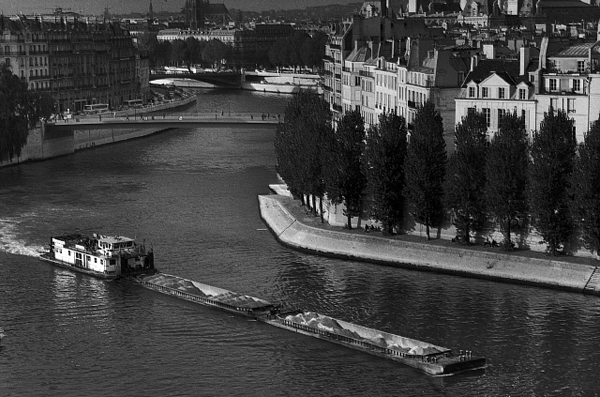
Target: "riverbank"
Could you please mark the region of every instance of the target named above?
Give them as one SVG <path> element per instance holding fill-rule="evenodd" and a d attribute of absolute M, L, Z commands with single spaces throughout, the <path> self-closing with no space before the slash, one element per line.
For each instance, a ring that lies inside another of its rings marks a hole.
<path fill-rule="evenodd" d="M 27 141 L 21 152 L 20 156 L 0 163 L 0 168 L 32 161 L 39 161 L 72 154 L 79 150 L 147 136 L 170 129 L 170 126 L 146 126 L 142 125 L 130 126 L 109 125 L 121 118 L 123 119 L 132 116 L 140 118 L 157 113 L 164 114 L 169 111 L 174 111 L 192 106 L 196 103 L 197 97 L 190 94 L 179 100 L 170 101 L 159 105 L 94 115 L 79 115 L 73 120 L 61 120 L 39 124 L 29 130 Z M 72 128 L 80 122 L 84 124 L 89 120 L 94 120 L 94 126 L 84 126 Z M 54 128 L 48 129 L 49 126 Z"/>
<path fill-rule="evenodd" d="M 479 247 L 460 247 L 450 241 L 442 240 L 425 240 L 415 236 L 401 236 L 385 237 L 380 233 L 366 233 L 361 229 L 347 230 L 321 223 L 319 218 L 307 212 L 300 202 L 289 197 L 278 195 L 259 196 L 260 213 L 262 218 L 281 244 L 300 250 L 325 256 L 371 262 L 393 266 L 507 282 L 532 285 L 588 294 L 600 295 L 600 271 L 597 266 L 598 262 L 592 259 L 572 257 L 551 258 L 537 252 L 525 251 L 517 251 L 510 253 L 501 253 L 498 249 Z"/>

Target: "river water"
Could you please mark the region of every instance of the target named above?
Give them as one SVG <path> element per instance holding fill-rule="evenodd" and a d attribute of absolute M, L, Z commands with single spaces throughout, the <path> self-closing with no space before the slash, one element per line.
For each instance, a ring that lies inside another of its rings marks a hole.
<path fill-rule="evenodd" d="M 0 347 L 0 396 L 312 396 L 434 396 L 592 396 L 600 393 L 600 298 L 583 295 L 318 257 L 279 246 L 259 217 L 257 194 L 268 194 L 268 184 L 277 182 L 273 144 L 274 127 L 200 126 L 194 129 L 179 129 L 46 161 L 0 169 L 0 325 L 7 335 Z M 289 302 L 310 310 L 447 347 L 465 349 L 488 358 L 487 369 L 449 377 L 431 377 L 402 365 L 208 308 L 181 301 L 121 282 L 100 280 L 51 266 L 34 257 L 52 235 L 74 231 L 111 233 L 138 237 L 153 245 L 158 268 L 169 273 L 276 302 Z M 209 111 L 232 104 L 232 112 L 282 112 L 288 97 L 237 91 L 201 91 L 197 111 Z"/>

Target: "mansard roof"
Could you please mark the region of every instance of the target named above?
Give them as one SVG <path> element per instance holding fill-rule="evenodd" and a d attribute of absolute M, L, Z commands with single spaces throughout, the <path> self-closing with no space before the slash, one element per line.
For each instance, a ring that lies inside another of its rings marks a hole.
<path fill-rule="evenodd" d="M 492 59 L 486 59 L 480 61 L 473 71 L 468 74 L 462 86 L 465 87 L 472 81 L 478 84 L 489 77 L 494 72 L 508 82 L 514 85 L 522 81 L 528 81 L 528 76 L 524 75 L 523 76 L 519 75 L 520 69 L 520 64 L 518 60 Z"/>
<path fill-rule="evenodd" d="M 371 49 L 367 46 L 363 46 L 355 48 L 353 50 L 346 59 L 346 61 L 355 62 L 365 62 L 371 58 Z"/>
<path fill-rule="evenodd" d="M 560 50 L 555 54 L 549 55 L 549 57 L 573 57 L 578 58 L 585 57 L 589 56 L 589 50 L 597 43 L 577 43 L 579 44 L 569 46 Z"/>

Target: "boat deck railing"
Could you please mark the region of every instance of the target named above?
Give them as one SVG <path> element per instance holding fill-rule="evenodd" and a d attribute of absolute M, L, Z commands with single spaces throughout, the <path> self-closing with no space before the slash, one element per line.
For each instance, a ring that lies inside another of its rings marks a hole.
<path fill-rule="evenodd" d="M 242 312 L 248 315 L 254 315 L 257 311 L 261 312 L 269 310 L 273 305 L 262 306 L 251 308 L 235 306 L 212 299 L 185 292 L 177 289 L 156 284 L 136 278 L 137 282 L 150 288 L 159 290 L 159 291 L 173 295 L 190 301 L 212 305 L 228 310 Z"/>
<path fill-rule="evenodd" d="M 426 355 L 419 355 L 409 354 L 398 350 L 380 346 L 365 341 L 352 338 L 334 333 L 324 330 L 311 327 L 287 320 L 280 317 L 280 320 L 284 325 L 307 332 L 325 336 L 332 339 L 372 350 L 379 353 L 411 359 L 426 361 L 431 361 L 435 362 L 439 357 L 447 357 L 451 354 L 447 352 L 434 353 Z"/>

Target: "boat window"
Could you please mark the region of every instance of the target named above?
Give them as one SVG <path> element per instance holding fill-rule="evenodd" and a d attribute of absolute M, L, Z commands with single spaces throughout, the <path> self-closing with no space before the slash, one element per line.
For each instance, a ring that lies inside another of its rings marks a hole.
<path fill-rule="evenodd" d="M 86 255 L 87 262 L 88 261 L 92 260 L 91 259 L 89 255 Z"/>
<path fill-rule="evenodd" d="M 68 256 L 71 256 L 71 251 L 66 251 L 68 252 Z"/>
<path fill-rule="evenodd" d="M 97 258 L 94 258 L 94 263 L 97 263 Z"/>

